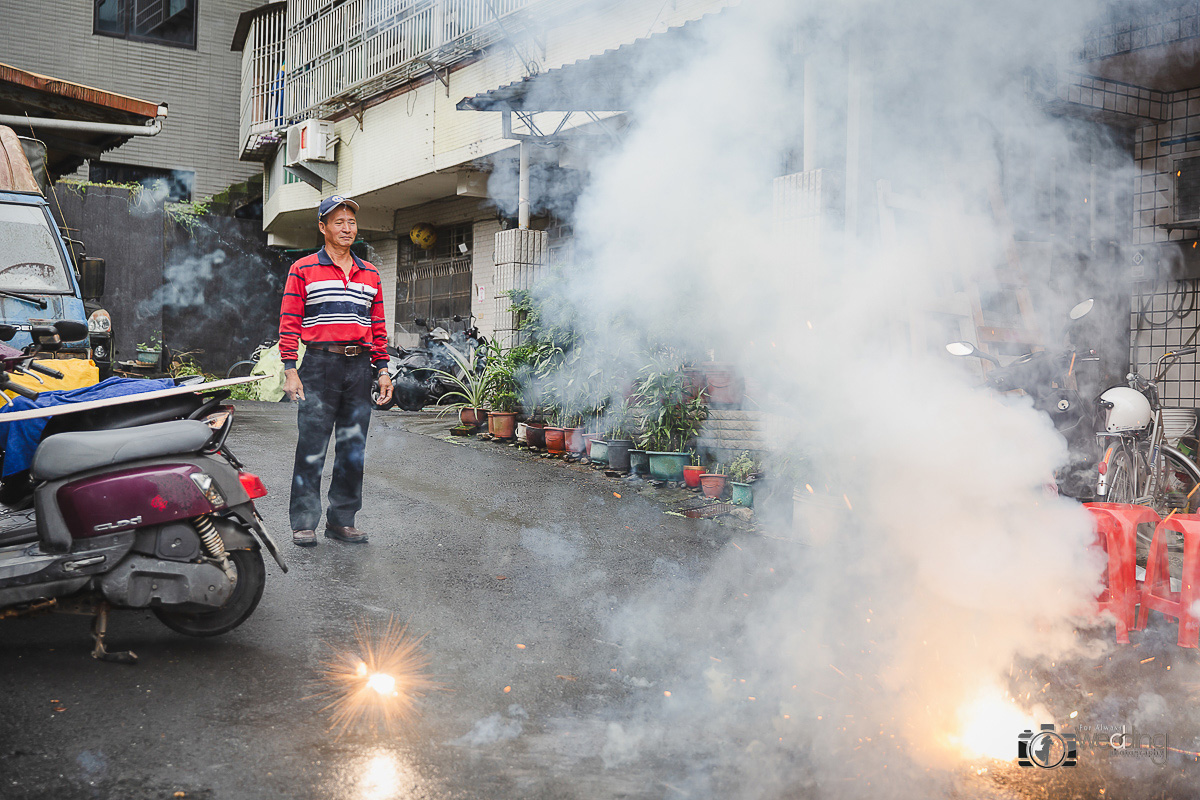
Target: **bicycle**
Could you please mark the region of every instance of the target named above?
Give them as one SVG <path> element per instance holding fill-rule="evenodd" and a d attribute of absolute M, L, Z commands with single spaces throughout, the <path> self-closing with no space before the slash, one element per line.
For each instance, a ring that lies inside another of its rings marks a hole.
<path fill-rule="evenodd" d="M 226 378 L 248 377 L 260 358 L 263 352 L 273 347 L 278 340 L 276 339 L 268 339 L 259 344 L 252 353 L 250 358 L 236 362 L 227 371 Z"/>
<path fill-rule="evenodd" d="M 1108 441 L 1097 470 L 1096 499 L 1109 502 L 1148 505 L 1163 517 L 1175 510 L 1186 513 L 1200 508 L 1200 492 L 1193 491 L 1200 482 L 1200 467 L 1181 447 L 1182 440 L 1194 434 L 1198 421 L 1197 410 L 1192 408 L 1166 408 L 1159 402 L 1158 383 L 1179 358 L 1196 352 L 1197 348 L 1191 347 L 1165 353 L 1157 362 L 1154 380 L 1148 380 L 1134 371 L 1127 375 L 1128 387 L 1115 387 L 1104 392 L 1098 401 L 1104 428 L 1096 433 L 1102 443 Z"/>

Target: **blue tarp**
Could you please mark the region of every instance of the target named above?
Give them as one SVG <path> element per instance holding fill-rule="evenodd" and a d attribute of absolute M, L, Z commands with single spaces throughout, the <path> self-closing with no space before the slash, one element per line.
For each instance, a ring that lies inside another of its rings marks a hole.
<path fill-rule="evenodd" d="M 18 395 L 0 411 L 0 443 L 3 447 L 3 478 L 30 468 L 33 456 L 49 418 L 42 418 L 5 423 L 4 413 L 98 400 L 172 388 L 176 385 L 173 379 L 134 379 L 113 377 L 95 385 L 72 390 L 43 392 L 35 402 Z"/>

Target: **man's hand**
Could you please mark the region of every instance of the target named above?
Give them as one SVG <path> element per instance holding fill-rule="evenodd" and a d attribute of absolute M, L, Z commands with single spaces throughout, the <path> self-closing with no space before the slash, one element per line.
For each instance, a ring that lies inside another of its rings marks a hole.
<path fill-rule="evenodd" d="M 305 396 L 303 385 L 298 375 L 297 369 L 286 369 L 284 375 L 283 390 L 291 401 L 304 400 Z"/>
<path fill-rule="evenodd" d="M 379 390 L 380 394 L 378 400 L 379 405 L 383 405 L 389 402 L 393 393 L 393 386 L 389 375 L 385 369 L 379 373 L 378 380 Z"/>

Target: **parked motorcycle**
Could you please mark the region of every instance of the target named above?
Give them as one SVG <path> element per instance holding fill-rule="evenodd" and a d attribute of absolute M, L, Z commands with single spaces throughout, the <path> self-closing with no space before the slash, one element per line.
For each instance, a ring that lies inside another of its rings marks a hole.
<path fill-rule="evenodd" d="M 373 408 L 384 410 L 396 405 L 404 410 L 417 411 L 428 405 L 436 404 L 447 394 L 456 390 L 456 386 L 439 373 L 447 373 L 461 378 L 466 377 L 462 364 L 473 364 L 477 372 L 481 373 L 485 367 L 483 354 L 489 340 L 480 335 L 472 315 L 466 322 L 464 329 L 452 332 L 432 321 L 420 318 L 413 321 L 427 331 L 421 335 L 421 346 L 410 350 L 389 348 L 389 372 L 393 385 L 392 399 L 386 404 L 378 403 L 378 387 L 372 389 Z M 451 320 L 456 323 L 464 323 L 463 317 L 456 315 Z M 458 358 L 451 354 L 452 349 Z"/>
<path fill-rule="evenodd" d="M 1095 406 L 1084 399 L 1076 387 L 1076 375 L 1081 363 L 1099 361 L 1095 350 L 1079 351 L 1072 346 L 1053 352 L 1044 350 L 1023 355 L 1004 367 L 997 358 L 979 350 L 969 342 L 955 342 L 945 346 L 952 355 L 965 357 L 976 356 L 989 362 L 994 366 L 986 372 L 986 384 L 998 392 L 1020 391 L 1032 398 L 1034 408 L 1049 416 L 1055 427 L 1068 443 L 1070 461 L 1054 475 L 1059 493 L 1083 501 L 1093 500 L 1095 467 L 1099 456 L 1095 435 L 1096 427 Z M 1070 313 L 1071 322 L 1081 319 L 1091 311 L 1094 301 L 1088 300 L 1075 306 Z"/>
<path fill-rule="evenodd" d="M 253 503 L 267 492 L 260 478 L 247 471 L 226 445 L 235 414 L 222 395 L 208 399 L 190 392 L 156 400 L 138 400 L 78 413 L 59 407 L 35 452 L 31 468 L 33 509 L 0 513 L 0 619 L 52 611 L 93 615 L 93 658 L 128 663 L 137 661 L 133 652 L 108 652 L 104 643 L 109 609 L 149 609 L 169 628 L 190 636 L 212 636 L 231 631 L 250 617 L 260 601 L 266 581 L 261 549 L 265 546 L 285 573 L 287 568 Z M 0 361 L 0 388 L 36 400 L 37 392 L 11 381 L 10 372 L 40 368 L 32 362 L 36 352 L 54 348 L 54 339 L 77 340 L 72 322 L 60 322 L 34 329 L 35 352 Z M 44 409 L 0 414 L 0 422 L 41 415 Z M 16 333 L 0 324 L 0 341 Z"/>

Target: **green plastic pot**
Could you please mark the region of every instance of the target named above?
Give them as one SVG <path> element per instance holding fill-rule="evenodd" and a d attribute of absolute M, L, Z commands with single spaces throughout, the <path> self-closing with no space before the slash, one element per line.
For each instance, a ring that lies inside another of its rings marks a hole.
<path fill-rule="evenodd" d="M 608 460 L 608 443 L 599 439 L 593 439 L 591 445 L 591 450 L 589 458 L 592 463 L 603 464 L 607 464 Z"/>
<path fill-rule="evenodd" d="M 737 505 L 748 507 L 753 506 L 754 493 L 752 484 L 730 481 L 731 488 L 732 502 Z"/>
<path fill-rule="evenodd" d="M 666 452 L 648 451 L 650 477 L 657 480 L 680 482 L 684 481 L 684 467 L 689 465 L 691 461 L 691 454 L 684 452 Z"/>

